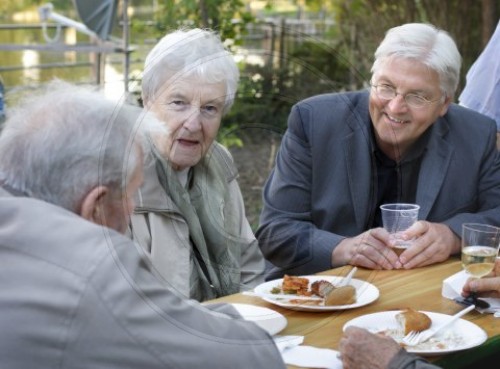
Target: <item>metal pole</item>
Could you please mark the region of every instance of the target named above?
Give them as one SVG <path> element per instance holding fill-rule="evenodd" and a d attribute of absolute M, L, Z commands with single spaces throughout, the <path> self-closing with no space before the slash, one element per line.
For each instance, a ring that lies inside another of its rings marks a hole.
<path fill-rule="evenodd" d="M 95 73 L 96 85 L 100 87 L 103 81 L 102 76 L 102 53 L 100 52 L 96 52 L 95 55 L 95 63 L 94 67 L 95 69 Z"/>
<path fill-rule="evenodd" d="M 5 105 L 5 90 L 3 80 L 1 76 L 0 77 L 0 130 L 1 130 L 3 122 L 4 122 L 6 118 Z"/>

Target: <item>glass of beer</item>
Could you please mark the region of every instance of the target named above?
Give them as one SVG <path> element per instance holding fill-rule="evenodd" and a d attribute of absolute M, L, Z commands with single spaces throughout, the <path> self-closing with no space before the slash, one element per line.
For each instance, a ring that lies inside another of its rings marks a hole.
<path fill-rule="evenodd" d="M 493 271 L 500 246 L 500 228 L 491 225 L 474 223 L 464 223 L 462 226 L 462 252 L 461 256 L 462 266 L 468 274 L 475 278 L 481 278 Z M 470 298 L 471 301 L 477 300 L 477 296 L 471 295 Z"/>

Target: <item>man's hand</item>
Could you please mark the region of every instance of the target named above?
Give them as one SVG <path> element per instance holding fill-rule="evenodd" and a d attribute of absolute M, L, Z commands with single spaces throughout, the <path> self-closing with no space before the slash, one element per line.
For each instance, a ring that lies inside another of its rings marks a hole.
<path fill-rule="evenodd" d="M 356 327 L 348 327 L 344 333 L 339 344 L 340 357 L 343 364 L 343 369 L 378 369 L 387 368 L 390 361 L 398 352 L 402 348 L 392 338 L 378 335 L 371 333 L 364 329 Z"/>
<path fill-rule="evenodd" d="M 360 266 L 371 269 L 398 269 L 402 268 L 409 269 L 445 261 L 453 254 L 459 253 L 461 248 L 460 239 L 451 231 L 449 227 L 443 224 L 424 221 L 418 221 L 407 230 L 403 232 L 403 237 L 408 240 L 414 238 L 413 244 L 398 257 L 392 248 L 392 242 L 389 237 L 389 233 L 384 228 L 377 228 L 369 230 L 353 238 L 346 238 L 337 245 L 332 254 L 332 266 L 348 264 Z"/>
<path fill-rule="evenodd" d="M 389 246 L 389 234 L 384 228 L 374 228 L 352 238 L 347 238 L 341 241 L 334 250 L 332 254 L 332 266 L 349 264 L 363 267 L 371 269 L 400 269 L 402 266 L 395 252 Z"/>
<path fill-rule="evenodd" d="M 461 252 L 460 239 L 451 231 L 449 227 L 443 224 L 424 221 L 418 221 L 403 233 L 407 239 L 415 238 L 411 247 L 410 247 L 401 254 L 399 260 L 405 269 L 409 269 L 441 262 L 448 259 L 450 255 Z"/>

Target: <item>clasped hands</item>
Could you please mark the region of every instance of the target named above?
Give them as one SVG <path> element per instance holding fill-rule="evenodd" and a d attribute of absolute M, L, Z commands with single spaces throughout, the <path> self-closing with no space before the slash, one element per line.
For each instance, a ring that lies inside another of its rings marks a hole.
<path fill-rule="evenodd" d="M 443 224 L 420 220 L 402 233 L 402 237 L 408 240 L 413 239 L 411 246 L 398 256 L 393 250 L 393 242 L 384 228 L 373 228 L 355 237 L 343 239 L 332 252 L 332 265 L 349 264 L 372 269 L 409 269 L 441 262 L 449 258 L 449 256 L 460 251 L 460 239 L 453 233 L 449 227 Z"/>

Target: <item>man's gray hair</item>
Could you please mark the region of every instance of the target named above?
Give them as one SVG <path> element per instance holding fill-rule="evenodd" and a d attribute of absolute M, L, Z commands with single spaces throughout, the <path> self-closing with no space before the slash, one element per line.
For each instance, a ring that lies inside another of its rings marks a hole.
<path fill-rule="evenodd" d="M 31 197 L 40 199 L 76 212 L 80 210 L 81 202 L 87 193 L 93 188 L 99 185 L 109 186 L 114 193 L 121 194 L 138 164 L 142 164 L 144 139 L 141 126 L 147 124 L 142 109 L 106 99 L 101 92 L 89 87 L 79 87 L 60 81 L 52 81 L 41 94 L 28 98 L 16 108 L 12 110 L 0 136 L 0 180 Z"/>
<path fill-rule="evenodd" d="M 385 37 L 375 52 L 375 61 L 372 67 L 372 72 L 376 73 L 379 68 L 388 57 L 396 57 L 413 59 L 422 63 L 438 73 L 441 89 L 449 97 L 453 97 L 458 86 L 462 59 L 455 42 L 448 33 L 429 24 L 419 23 L 409 23 L 391 29 L 387 32 Z"/>
<path fill-rule="evenodd" d="M 146 57 L 142 81 L 142 97 L 144 105 L 154 102 L 168 86 L 177 80 L 194 76 L 207 83 L 225 83 L 226 87 L 224 114 L 228 112 L 234 101 L 239 79 L 239 71 L 232 55 L 224 46 L 216 32 L 197 28 L 189 30 L 178 30 L 168 34 L 159 41 Z"/>

